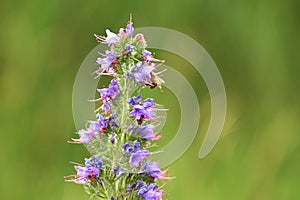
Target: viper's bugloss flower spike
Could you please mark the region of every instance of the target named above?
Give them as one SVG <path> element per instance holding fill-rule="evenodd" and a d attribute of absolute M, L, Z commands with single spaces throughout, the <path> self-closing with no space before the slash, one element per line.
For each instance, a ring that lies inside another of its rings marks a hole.
<path fill-rule="evenodd" d="M 155 58 L 150 51 L 146 50 L 147 44 L 143 34 L 138 33 L 134 37 L 134 29 L 131 17 L 125 28 L 120 28 L 118 34 L 114 33 L 106 28 L 104 37 L 95 33 L 96 40 L 102 44 L 108 45 L 109 49 L 104 53 L 99 53 L 100 57 L 97 58 L 95 62 L 100 67 L 94 73 L 98 77 L 104 75 L 112 76 L 112 80 L 107 88 L 101 88 L 97 89 L 100 97 L 90 102 L 100 102 L 100 107 L 96 111 L 96 120 L 88 120 L 86 128 L 78 131 L 79 139 L 73 139 L 69 143 L 83 144 L 91 154 L 91 158 L 85 158 L 84 164 L 73 163 L 75 168 L 76 174 L 65 177 L 66 181 L 84 185 L 86 191 L 90 198 L 117 200 L 133 200 L 137 199 L 150 200 L 161 200 L 165 195 L 159 182 L 172 179 L 166 175 L 168 170 L 161 170 L 158 162 L 149 160 L 149 155 L 156 153 L 150 151 L 149 147 L 153 146 L 152 142 L 161 138 L 160 134 L 154 129 L 158 126 L 157 122 L 161 118 L 155 114 L 163 109 L 151 98 L 143 98 L 141 94 L 134 96 L 130 95 L 135 91 L 139 91 L 148 86 L 152 89 L 164 83 L 160 76 L 164 70 L 157 71 L 164 61 Z"/>

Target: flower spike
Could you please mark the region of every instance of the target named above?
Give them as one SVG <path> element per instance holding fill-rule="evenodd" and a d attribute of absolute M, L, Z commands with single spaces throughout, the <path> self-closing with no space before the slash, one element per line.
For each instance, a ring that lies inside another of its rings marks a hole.
<path fill-rule="evenodd" d="M 152 53 L 146 49 L 147 45 L 146 41 L 143 35 L 138 33 L 134 36 L 134 28 L 131 13 L 130 19 L 125 28 L 120 28 L 119 33 L 114 33 L 107 29 L 105 31 L 105 36 L 94 34 L 97 41 L 102 44 L 108 45 L 109 49 L 103 53 L 99 53 L 99 57 L 95 61 L 98 68 L 92 75 L 97 77 L 104 76 L 108 76 L 112 78 L 108 87 L 97 89 L 98 97 L 90 102 L 96 102 L 101 105 L 96 110 L 96 119 L 87 121 L 86 128 L 77 131 L 78 139 L 72 139 L 67 143 L 76 144 L 83 144 L 90 153 L 92 157 L 84 159 L 84 164 L 80 164 L 76 162 L 71 162 L 74 166 L 76 173 L 65 177 L 66 181 L 84 185 L 86 191 L 91 198 L 101 199 L 120 200 L 126 199 L 131 200 L 139 199 L 144 200 L 160 200 L 166 197 L 166 193 L 162 190 L 166 180 L 173 179 L 167 176 L 168 170 L 161 170 L 158 162 L 150 161 L 149 156 L 158 152 L 151 152 L 150 148 L 154 146 L 154 141 L 161 139 L 160 133 L 156 130 L 162 117 L 157 115 L 161 110 L 166 111 L 151 98 L 143 98 L 141 94 L 133 96 L 133 92 L 140 91 L 144 88 L 149 87 L 153 89 L 161 86 L 164 82 L 160 75 L 166 70 L 156 71 L 165 62 L 154 57 Z"/>

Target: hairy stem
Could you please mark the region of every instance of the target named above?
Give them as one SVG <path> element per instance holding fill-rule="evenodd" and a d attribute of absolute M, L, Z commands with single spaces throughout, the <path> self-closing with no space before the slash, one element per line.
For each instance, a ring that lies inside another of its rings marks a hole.
<path fill-rule="evenodd" d="M 123 132 L 122 130 L 121 141 L 124 142 L 125 136 L 124 128 L 125 128 L 128 115 L 127 117 L 127 113 L 129 109 L 129 105 L 127 103 L 128 97 L 129 99 L 129 94 L 128 81 L 125 77 L 123 80 L 124 81 L 123 90 L 124 95 L 123 96 L 122 103 L 121 118 L 120 127 L 121 125 Z"/>

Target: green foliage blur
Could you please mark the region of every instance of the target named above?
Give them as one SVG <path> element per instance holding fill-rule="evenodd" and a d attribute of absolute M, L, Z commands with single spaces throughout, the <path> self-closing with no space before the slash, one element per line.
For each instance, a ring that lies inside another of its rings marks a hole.
<path fill-rule="evenodd" d="M 163 27 L 176 30 L 186 34 L 198 41 L 209 53 L 216 63 L 222 75 L 227 93 L 228 109 L 225 127 L 220 140 L 209 156 L 201 161 L 197 156 L 210 120 L 210 100 L 208 91 L 203 80 L 188 63 L 175 55 L 165 52 L 157 51 L 157 57 L 166 60 L 168 65 L 181 72 L 190 81 L 198 95 L 201 112 L 201 119 L 197 137 L 193 144 L 183 156 L 169 167 L 170 175 L 177 178 L 164 186 L 170 200 L 194 199 L 217 200 L 288 200 L 300 199 L 300 137 L 299 130 L 300 108 L 298 103 L 300 99 L 299 36 L 299 13 L 300 1 L 292 0 L 283 1 L 275 0 L 245 1 L 224 0 L 148 1 L 141 0 L 121 1 L 112 0 L 84 1 L 57 0 L 47 1 L 27 0 L 23 1 L 11 0 L 1 0 L 0 5 L 0 123 L 0 200 L 85 200 L 85 195 L 82 186 L 64 182 L 63 176 L 74 173 L 70 160 L 80 162 L 89 154 L 82 146 L 66 144 L 76 131 L 72 115 L 72 89 L 77 70 L 85 57 L 97 44 L 92 33 L 103 34 L 106 28 L 116 31 L 127 23 L 132 12 L 135 27 Z M 177 131 L 180 113 L 175 96 L 165 88 L 165 94 L 160 94 L 159 90 L 155 90 L 160 103 L 170 108 L 166 125 L 163 131 L 164 141 L 159 144 L 168 143 Z"/>

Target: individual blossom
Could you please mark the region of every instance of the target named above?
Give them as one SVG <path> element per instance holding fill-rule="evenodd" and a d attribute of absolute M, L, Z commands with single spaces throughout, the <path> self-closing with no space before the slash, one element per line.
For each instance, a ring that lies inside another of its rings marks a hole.
<path fill-rule="evenodd" d="M 134 77 L 137 82 L 142 83 L 148 83 L 151 78 L 151 73 L 155 68 L 155 64 L 151 63 L 150 64 L 146 63 L 145 64 L 141 64 L 141 62 L 138 62 L 137 66 L 136 64 L 136 70 L 133 74 Z"/>
<path fill-rule="evenodd" d="M 162 180 L 167 180 L 172 179 L 166 176 L 167 172 L 167 170 L 162 171 L 161 172 L 159 163 L 155 162 L 154 162 L 149 161 L 144 163 L 143 168 L 144 173 L 145 173 L 149 176 L 153 178 L 156 178 Z"/>
<path fill-rule="evenodd" d="M 147 158 L 150 154 L 151 153 L 147 150 L 139 150 L 131 154 L 129 161 L 129 164 L 134 167 L 138 167 L 140 166 L 142 161 L 146 159 L 146 156 Z"/>
<path fill-rule="evenodd" d="M 74 178 L 68 181 L 73 182 L 79 184 L 86 184 L 88 180 L 92 182 L 94 182 L 97 177 L 99 177 L 100 171 L 102 167 L 102 163 L 101 159 L 98 159 L 94 157 L 92 157 L 92 160 L 86 159 L 85 160 L 85 165 L 83 166 L 74 166 L 74 167 L 77 172 L 77 174 L 72 176 L 74 176 Z"/>
<path fill-rule="evenodd" d="M 128 141 L 122 145 L 125 155 L 129 156 L 133 153 L 138 151 L 142 149 L 141 148 L 140 142 L 139 142 L 135 140 L 136 141 L 131 142 L 133 141 Z"/>
<path fill-rule="evenodd" d="M 139 104 L 131 105 L 132 109 L 130 113 L 129 114 L 135 118 L 137 120 L 141 120 L 146 119 L 151 120 L 152 118 L 156 113 L 156 112 L 155 108 L 153 108 L 155 104 L 153 99 L 152 98 L 148 98 L 142 102 L 137 103 Z M 127 101 L 130 102 L 131 100 Z"/>
<path fill-rule="evenodd" d="M 96 167 L 100 169 L 101 169 L 103 164 L 101 159 L 99 158 L 95 158 L 97 157 L 93 156 L 89 159 L 87 158 L 83 159 L 85 160 L 85 166 L 88 167 Z"/>
<path fill-rule="evenodd" d="M 99 72 L 105 72 L 103 71 L 109 72 L 109 70 L 112 64 L 116 62 L 117 57 L 116 56 L 112 51 L 106 50 L 106 54 L 102 57 L 97 58 L 96 62 L 99 66 L 100 64 L 100 69 L 96 71 Z"/>
<path fill-rule="evenodd" d="M 106 38 L 105 36 L 102 36 L 95 34 L 94 35 L 98 41 L 98 42 L 109 45 L 109 46 L 115 44 L 120 41 L 120 39 L 118 35 L 112 32 L 108 29 L 106 29 L 106 34 L 107 34 Z"/>
<path fill-rule="evenodd" d="M 95 136 L 100 132 L 104 133 L 109 124 L 108 125 L 108 120 L 104 118 L 101 114 L 98 113 L 97 116 L 98 120 L 96 121 L 88 121 L 89 126 L 88 127 L 87 129 L 82 129 L 77 132 L 77 133 L 79 136 L 80 137 L 79 140 L 72 139 L 75 141 L 70 143 L 86 143 L 90 142 L 93 138 Z"/>
<path fill-rule="evenodd" d="M 123 169 L 119 166 L 121 165 L 118 165 L 114 167 L 112 173 L 118 177 L 119 177 L 125 174 L 122 170 Z"/>
<path fill-rule="evenodd" d="M 160 200 L 162 198 L 163 192 L 163 191 L 158 189 L 157 185 L 153 184 L 140 183 L 140 185 L 142 185 L 139 190 L 137 194 L 137 195 L 141 197 L 145 200 Z"/>
<path fill-rule="evenodd" d="M 116 133 L 111 133 L 113 134 L 109 134 L 109 141 L 111 144 L 115 144 L 117 141 L 117 137 Z"/>
<path fill-rule="evenodd" d="M 87 143 L 92 140 L 92 139 L 96 134 L 96 132 L 88 130 L 82 129 L 77 132 L 77 133 L 79 136 L 80 137 L 78 143 Z M 73 141 L 75 141 L 74 138 Z"/>
<path fill-rule="evenodd" d="M 95 116 L 99 119 L 96 121 L 89 121 L 90 125 L 90 128 L 93 128 L 94 131 L 104 133 L 107 128 L 109 125 L 108 120 L 99 113 Z"/>
<path fill-rule="evenodd" d="M 107 100 L 108 98 L 113 100 L 117 99 L 116 98 L 120 93 L 119 87 L 117 81 L 114 79 L 112 79 L 110 84 L 108 88 L 97 89 L 97 90 L 100 94 L 101 96 L 101 100 Z"/>
<path fill-rule="evenodd" d="M 100 94 L 101 97 L 95 100 L 92 100 L 92 102 L 97 102 L 102 101 L 102 106 L 100 107 L 101 109 L 104 113 L 108 113 L 110 112 L 112 107 L 110 101 L 111 100 L 115 100 L 120 93 L 119 86 L 116 80 L 114 79 L 112 79 L 110 84 L 108 88 L 97 89 L 97 90 Z"/>
<path fill-rule="evenodd" d="M 147 140 L 156 140 L 160 139 L 160 136 L 156 133 L 154 133 L 155 126 L 151 124 L 147 124 L 145 125 L 141 125 L 135 126 L 137 125 L 131 125 L 128 127 L 128 131 L 130 134 L 130 135 L 135 137 L 140 138 Z"/>
<path fill-rule="evenodd" d="M 155 64 L 153 63 L 144 63 L 141 61 L 140 61 L 136 63 L 131 72 L 127 72 L 126 74 L 128 78 L 133 79 L 139 83 L 144 84 L 150 84 L 151 80 L 151 74 L 155 68 Z"/>
<path fill-rule="evenodd" d="M 125 46 L 125 50 L 126 50 L 128 54 L 130 54 L 135 51 L 135 46 L 134 46 L 130 44 L 126 44 Z"/>
<path fill-rule="evenodd" d="M 138 141 L 134 141 L 133 143 L 130 141 L 129 141 L 122 145 L 124 150 L 125 156 L 126 154 L 129 158 L 129 164 L 134 167 L 138 167 L 141 166 L 142 161 L 144 161 L 150 154 L 151 153 L 147 150 L 142 150 L 139 142 Z"/>
<path fill-rule="evenodd" d="M 90 126 L 86 129 L 83 129 L 78 132 L 79 137 L 80 135 L 79 143 L 86 143 L 90 142 L 93 138 L 93 137 L 99 133 L 103 134 L 104 133 L 105 133 L 109 126 L 112 130 L 113 130 L 117 129 L 119 126 L 115 121 L 115 120 L 118 116 L 117 114 L 113 113 L 107 117 L 106 118 L 102 115 L 99 113 L 95 116 L 99 119 L 96 121 L 88 121 L 89 125 Z"/>
<path fill-rule="evenodd" d="M 152 53 L 149 51 L 148 50 L 144 50 L 142 53 L 142 54 L 144 61 L 149 62 L 153 59 Z"/>
<path fill-rule="evenodd" d="M 133 24 L 131 21 L 127 24 L 126 29 L 126 33 L 128 33 L 131 37 L 133 35 L 134 29 Z"/>
<path fill-rule="evenodd" d="M 139 101 L 140 103 L 142 99 L 142 95 L 140 93 L 140 95 L 129 98 L 127 102 L 130 106 L 138 105 L 139 103 Z"/>
<path fill-rule="evenodd" d="M 159 60 L 153 57 L 152 53 L 150 51 L 146 50 L 145 49 L 142 53 L 143 58 L 145 62 L 161 63 L 162 63 L 166 62 L 163 60 Z"/>

